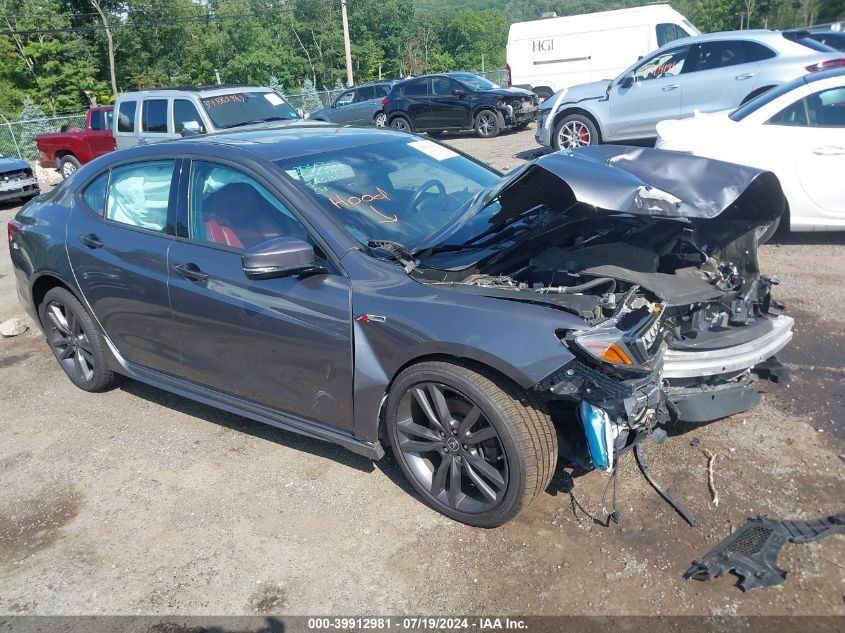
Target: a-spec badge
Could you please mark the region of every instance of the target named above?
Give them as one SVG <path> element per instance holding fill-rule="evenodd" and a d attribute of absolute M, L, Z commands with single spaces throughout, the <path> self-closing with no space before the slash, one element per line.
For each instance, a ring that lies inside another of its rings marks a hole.
<path fill-rule="evenodd" d="M 356 321 L 363 323 L 369 323 L 371 322 L 382 323 L 386 322 L 386 317 L 381 315 L 369 314 L 363 314 L 356 318 Z"/>

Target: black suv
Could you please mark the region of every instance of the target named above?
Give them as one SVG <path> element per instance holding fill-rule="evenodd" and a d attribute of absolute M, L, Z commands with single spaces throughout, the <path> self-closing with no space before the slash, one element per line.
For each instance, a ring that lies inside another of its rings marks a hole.
<path fill-rule="evenodd" d="M 447 130 L 475 130 L 480 137 L 496 137 L 502 129 L 523 129 L 534 119 L 538 106 L 537 96 L 530 91 L 512 88 L 504 89 L 481 77 L 468 73 L 456 72 L 418 77 L 397 83 L 382 103 L 389 125 L 400 131 L 425 131 L 437 133 Z"/>

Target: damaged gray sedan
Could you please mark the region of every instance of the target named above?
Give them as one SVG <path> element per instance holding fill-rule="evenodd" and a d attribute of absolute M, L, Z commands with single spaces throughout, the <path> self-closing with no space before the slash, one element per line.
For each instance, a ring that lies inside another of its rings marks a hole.
<path fill-rule="evenodd" d="M 504 176 L 442 145 L 398 132 L 314 127 L 299 124 L 276 130 L 244 132 L 135 148 L 98 159 L 21 211 L 8 228 L 20 299 L 42 326 L 53 353 L 73 383 L 89 392 L 107 389 L 122 375 L 279 427 L 343 445 L 376 460 L 388 442 L 404 474 L 425 502 L 452 519 L 487 528 L 509 521 L 550 484 L 564 442 L 567 457 L 588 468 L 613 471 L 621 455 L 678 419 L 698 424 L 734 414 L 758 404 L 758 380 L 787 378 L 775 356 L 791 339 L 793 322 L 770 295 L 774 282 L 757 268 L 757 240 L 785 209 L 778 180 L 768 172 L 657 150 L 603 146 L 545 156 Z"/>

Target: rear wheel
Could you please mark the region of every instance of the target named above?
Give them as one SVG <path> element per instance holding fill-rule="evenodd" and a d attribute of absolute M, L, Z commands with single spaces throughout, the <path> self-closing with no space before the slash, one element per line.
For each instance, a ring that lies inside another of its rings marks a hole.
<path fill-rule="evenodd" d="M 387 127 L 387 118 L 384 112 L 378 112 L 375 116 L 373 120 L 374 126 L 382 128 Z"/>
<path fill-rule="evenodd" d="M 501 130 L 501 126 L 498 114 L 491 110 L 482 110 L 476 115 L 475 124 L 475 129 L 478 136 L 484 138 L 492 138 L 497 136 Z"/>
<path fill-rule="evenodd" d="M 410 367 L 398 375 L 390 391 L 387 410 L 387 429 L 391 446 L 405 476 L 427 504 L 450 518 L 478 527 L 495 527 L 513 518 L 547 487 L 552 477 L 557 457 L 557 439 L 550 417 L 542 405 L 527 393 L 511 383 L 466 366 L 444 362 L 425 362 Z"/>
<path fill-rule="evenodd" d="M 413 130 L 410 121 L 405 117 L 400 115 L 393 118 L 390 122 L 390 126 L 391 128 L 401 132 L 411 133 Z"/>
<path fill-rule="evenodd" d="M 575 148 L 599 143 L 599 134 L 593 122 L 586 116 L 579 114 L 572 114 L 565 117 L 559 122 L 555 128 L 552 138 L 553 145 L 555 150 Z"/>
<path fill-rule="evenodd" d="M 81 163 L 74 156 L 68 155 L 61 158 L 59 165 L 59 171 L 63 179 L 70 177 L 77 170 L 81 167 Z"/>
<path fill-rule="evenodd" d="M 46 333 L 48 343 L 60 365 L 72 382 L 81 389 L 91 392 L 98 392 L 110 388 L 119 380 L 119 376 L 108 369 L 103 342 L 89 314 L 73 294 L 64 288 L 56 287 L 47 292 L 39 308 L 39 317 Z"/>

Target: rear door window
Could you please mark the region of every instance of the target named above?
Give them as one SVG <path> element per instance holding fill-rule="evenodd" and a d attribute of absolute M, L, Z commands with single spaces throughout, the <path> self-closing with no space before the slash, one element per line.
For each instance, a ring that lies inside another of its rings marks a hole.
<path fill-rule="evenodd" d="M 175 160 L 160 160 L 122 166 L 112 169 L 105 209 L 106 219 L 130 226 L 160 232 L 167 231 L 168 208 L 175 164 Z"/>
<path fill-rule="evenodd" d="M 404 86 L 403 91 L 403 95 L 408 96 L 423 96 L 428 94 L 428 82 L 427 78 L 422 80 L 412 81 Z"/>
<path fill-rule="evenodd" d="M 167 113 L 168 101 L 165 99 L 152 99 L 143 101 L 142 118 L 142 131 L 152 133 L 167 133 Z"/>
<path fill-rule="evenodd" d="M 131 133 L 135 131 L 135 121 L 137 102 L 133 100 L 122 102 L 119 107 L 117 131 Z"/>
<path fill-rule="evenodd" d="M 91 113 L 91 130 L 100 131 L 105 129 L 104 114 L 104 110 L 96 110 Z"/>
<path fill-rule="evenodd" d="M 746 63 L 750 61 L 746 51 L 745 42 L 739 41 L 716 41 L 712 42 L 704 42 L 699 45 L 699 65 L 698 70 L 703 71 L 716 69 Z"/>
<path fill-rule="evenodd" d="M 110 172 L 107 171 L 99 176 L 84 189 L 82 196 L 86 204 L 93 212 L 102 217 L 104 213 L 106 201 L 106 196 L 108 185 Z"/>
<path fill-rule="evenodd" d="M 357 102 L 355 103 L 368 101 L 375 98 L 375 94 L 373 86 L 366 86 L 358 89 L 355 100 Z"/>

